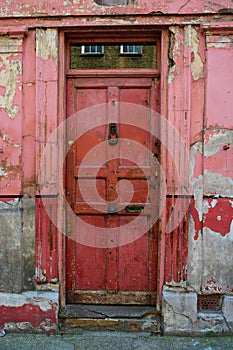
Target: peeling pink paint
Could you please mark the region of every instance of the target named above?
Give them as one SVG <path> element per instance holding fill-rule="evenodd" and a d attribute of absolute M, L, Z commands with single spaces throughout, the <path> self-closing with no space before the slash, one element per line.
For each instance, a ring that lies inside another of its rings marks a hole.
<path fill-rule="evenodd" d="M 88 14 L 95 15 L 104 14 L 108 15 L 119 14 L 130 14 L 143 13 L 147 14 L 151 12 L 162 14 L 168 13 L 173 14 L 190 14 L 222 12 L 230 12 L 232 9 L 232 2 L 229 0 L 224 0 L 216 2 L 207 2 L 203 0 L 198 1 L 194 0 L 186 1 L 188 0 L 161 0 L 156 2 L 152 2 L 149 0 L 136 0 L 134 4 L 129 5 L 111 6 L 104 6 L 98 5 L 93 1 L 84 2 L 81 0 L 57 0 L 55 5 L 47 0 L 43 0 L 38 3 L 36 0 L 31 0 L 27 2 L 23 1 L 12 0 L 10 6 L 9 5 L 7 0 L 3 0 L 0 14 L 3 16 L 8 16 L 12 15 L 17 16 L 28 16 L 37 14 L 38 16 L 47 15 L 45 16 L 68 15 L 72 14 L 75 15 L 81 15 Z"/>

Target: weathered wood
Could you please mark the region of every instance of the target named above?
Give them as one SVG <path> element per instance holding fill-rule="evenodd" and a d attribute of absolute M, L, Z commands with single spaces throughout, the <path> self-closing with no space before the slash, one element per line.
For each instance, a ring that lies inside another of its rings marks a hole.
<path fill-rule="evenodd" d="M 67 294 L 67 298 L 68 302 L 72 303 L 87 304 L 112 304 L 133 305 L 155 305 L 156 301 L 156 293 L 136 291 L 125 291 L 113 292 L 111 293 L 107 291 L 80 291 L 78 290 L 73 292 L 68 290 Z"/>
<path fill-rule="evenodd" d="M 152 221 L 153 207 L 157 212 L 159 200 L 159 195 L 150 195 L 154 191 L 158 191 L 154 183 L 155 174 L 152 158 L 155 141 L 159 142 L 151 133 L 151 109 L 159 112 L 159 81 L 153 77 L 118 77 L 118 72 L 112 70 L 112 78 L 99 76 L 94 78 L 80 77 L 67 77 L 67 118 L 71 117 L 77 113 L 84 132 L 73 145 L 67 157 L 67 198 L 73 210 L 82 221 L 89 225 L 81 231 L 80 226 L 71 221 L 71 236 L 84 235 L 84 241 L 90 234 L 90 226 L 94 227 L 94 244 L 86 246 L 67 239 L 66 253 L 67 257 L 66 268 L 67 303 L 95 304 L 146 305 L 155 305 L 156 301 L 157 277 L 157 243 L 153 228 L 149 229 Z M 132 237 L 132 241 L 113 247 L 99 247 L 96 243 L 104 229 L 106 234 L 105 243 L 109 233 L 114 231 L 118 234 L 116 244 L 123 241 L 125 237 Z M 116 131 L 113 135 L 120 140 L 113 145 L 109 142 L 110 132 L 110 123 L 114 123 Z M 131 119 L 127 120 L 127 115 L 133 111 L 123 109 L 126 103 L 136 106 Z M 143 234 L 138 237 L 134 232 L 139 227 Z M 118 186 L 122 183 L 124 187 L 118 195 Z M 82 124 L 82 115 L 86 110 L 85 121 Z M 129 226 L 141 214 L 140 220 Z M 103 107 L 100 111 L 95 109 L 97 105 Z M 71 136 L 75 127 L 72 123 L 71 130 Z M 127 188 L 126 184 L 131 183 L 131 189 Z M 95 125 L 96 116 L 99 124 Z M 68 133 L 68 140 L 73 140 Z"/>

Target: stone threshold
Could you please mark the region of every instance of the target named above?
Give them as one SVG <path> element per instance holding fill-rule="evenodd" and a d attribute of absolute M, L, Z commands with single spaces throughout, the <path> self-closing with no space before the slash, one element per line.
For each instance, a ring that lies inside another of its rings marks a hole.
<path fill-rule="evenodd" d="M 106 330 L 117 331 L 150 332 L 158 334 L 161 334 L 161 319 L 156 310 L 155 307 L 147 306 L 141 306 L 95 305 L 67 305 L 59 312 L 59 327 L 61 333 L 73 332 L 78 329 L 95 330 Z"/>

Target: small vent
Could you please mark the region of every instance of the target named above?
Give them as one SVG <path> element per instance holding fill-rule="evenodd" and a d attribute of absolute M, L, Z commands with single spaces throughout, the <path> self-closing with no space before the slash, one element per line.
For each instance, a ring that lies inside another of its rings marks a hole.
<path fill-rule="evenodd" d="M 198 298 L 198 309 L 202 311 L 208 310 L 213 311 L 220 311 L 222 306 L 222 295 L 218 294 L 213 294 L 211 295 L 199 295 Z"/>

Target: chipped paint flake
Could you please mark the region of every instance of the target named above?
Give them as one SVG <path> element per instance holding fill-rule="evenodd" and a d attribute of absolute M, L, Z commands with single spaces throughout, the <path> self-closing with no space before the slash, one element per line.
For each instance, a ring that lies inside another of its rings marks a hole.
<path fill-rule="evenodd" d="M 179 56 L 181 56 L 181 45 L 183 44 L 182 40 L 182 36 L 179 28 L 172 26 L 170 28 L 169 26 L 170 34 L 170 41 L 169 54 L 169 58 L 172 63 L 172 65 L 170 66 L 168 78 L 168 84 L 171 84 L 176 76 L 179 74 L 178 68 L 176 63 L 178 63 L 176 61 Z"/>
<path fill-rule="evenodd" d="M 49 29 L 37 29 L 36 32 L 36 50 L 37 56 L 43 59 L 43 60 L 47 60 L 51 58 L 56 62 L 58 61 L 57 53 L 58 41 L 57 29 L 47 28 Z"/>
<path fill-rule="evenodd" d="M 3 176 L 7 175 L 6 174 L 5 170 L 1 167 L 0 168 L 0 177 Z"/>
<path fill-rule="evenodd" d="M 203 213 L 206 214 L 208 213 L 211 206 L 210 205 L 208 201 L 206 200 L 204 200 L 203 203 Z"/>
<path fill-rule="evenodd" d="M 232 39 L 229 37 L 220 37 L 215 41 L 211 41 L 212 38 L 208 40 L 208 37 L 207 40 L 207 47 L 210 48 L 212 47 L 220 49 L 222 48 L 226 48 L 227 45 L 232 42 Z"/>
<path fill-rule="evenodd" d="M 12 296 L 8 293 L 1 293 L 0 296 L 1 296 L 0 301 L 0 306 L 9 307 L 13 306 L 14 307 L 21 307 L 26 304 L 30 303 L 32 305 L 40 306 L 38 307 L 44 312 L 52 309 L 52 303 L 48 300 L 45 298 L 38 296 L 28 297 L 22 294 L 13 294 Z"/>
<path fill-rule="evenodd" d="M 202 186 L 203 182 L 203 176 L 201 175 L 200 174 L 199 179 L 195 187 L 194 188 L 194 194 L 195 204 L 195 208 L 197 211 L 200 223 L 202 221 L 203 213 L 203 190 Z"/>
<path fill-rule="evenodd" d="M 196 183 L 196 179 L 194 178 L 194 174 L 196 162 L 196 156 L 198 151 L 201 156 L 203 153 L 203 142 L 199 141 L 200 142 L 197 142 L 193 145 L 192 146 L 190 150 L 190 171 L 191 185 L 194 185 Z"/>
<path fill-rule="evenodd" d="M 12 53 L 15 53 L 17 48 L 21 45 L 22 41 L 17 39 L 12 39 L 4 37 L 0 37 L 0 51 L 1 55 L 0 68 L 0 85 L 4 91 L 0 96 L 0 108 L 4 109 L 10 118 L 14 119 L 20 108 L 14 103 L 16 93 L 17 85 L 20 81 L 18 76 L 22 74 L 22 63 L 20 59 L 16 56 L 12 56 Z"/>
<path fill-rule="evenodd" d="M 204 65 L 201 57 L 199 53 L 199 45 L 200 41 L 198 38 L 196 30 L 193 27 L 192 30 L 192 54 L 193 56 L 191 64 L 191 70 L 194 81 L 204 77 Z"/>
<path fill-rule="evenodd" d="M 228 150 L 230 148 L 230 144 L 233 148 L 233 131 L 231 130 L 224 130 L 217 133 L 214 133 L 208 141 L 204 146 L 204 154 L 206 158 L 211 157 L 220 151 L 223 146 L 224 150 Z"/>
<path fill-rule="evenodd" d="M 211 207 L 214 208 L 216 206 L 217 202 L 216 198 L 215 200 L 214 198 L 211 202 Z"/>

